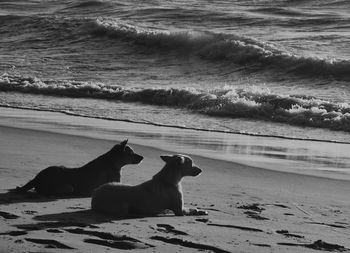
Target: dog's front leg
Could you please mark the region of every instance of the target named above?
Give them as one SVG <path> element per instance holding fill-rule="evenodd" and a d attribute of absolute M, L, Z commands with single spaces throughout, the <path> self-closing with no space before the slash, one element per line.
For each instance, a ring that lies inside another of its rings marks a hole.
<path fill-rule="evenodd" d="M 182 216 L 186 215 L 186 210 L 184 209 L 180 206 L 180 207 L 173 208 L 172 210 L 176 216 Z"/>
<path fill-rule="evenodd" d="M 179 196 L 179 197 L 173 200 L 172 210 L 176 216 L 184 216 L 185 214 L 183 205 L 183 201 L 182 196 Z"/>
<path fill-rule="evenodd" d="M 190 216 L 203 215 L 207 215 L 209 214 L 205 211 L 196 209 L 197 208 L 185 208 L 183 204 L 183 200 L 182 197 L 181 197 L 173 201 L 173 208 L 171 209 L 175 214 L 177 216 L 185 216 L 183 215 Z"/>

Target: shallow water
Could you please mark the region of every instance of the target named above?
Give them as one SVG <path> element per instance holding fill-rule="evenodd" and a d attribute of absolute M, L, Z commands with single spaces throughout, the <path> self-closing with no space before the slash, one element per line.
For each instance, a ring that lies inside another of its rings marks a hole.
<path fill-rule="evenodd" d="M 183 153 L 240 163 L 260 168 L 284 172 L 318 176 L 344 180 L 350 180 L 350 145 L 346 144 L 324 142 L 316 141 L 294 140 L 279 138 L 201 131 L 197 130 L 173 128 L 144 124 L 110 120 L 104 120 L 72 116 L 59 113 L 4 108 L 0 113 L 0 125 L 60 133 L 119 141 L 128 138 L 133 143 L 160 149 L 173 153 Z"/>

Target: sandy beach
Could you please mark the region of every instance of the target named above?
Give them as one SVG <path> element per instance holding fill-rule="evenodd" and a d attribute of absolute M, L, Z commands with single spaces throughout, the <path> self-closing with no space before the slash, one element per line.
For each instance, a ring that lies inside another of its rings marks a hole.
<path fill-rule="evenodd" d="M 67 115 L 41 112 L 42 120 L 24 110 L 2 109 L 0 124 L 0 158 L 0 252 L 111 252 L 115 250 L 134 250 L 138 252 L 196 252 L 200 251 L 215 252 L 309 252 L 324 251 L 345 252 L 350 251 L 350 181 L 323 177 L 315 175 L 305 175 L 278 170 L 266 169 L 273 164 L 259 160 L 240 162 L 212 156 L 181 142 L 173 142 L 156 138 L 145 141 L 141 134 L 133 135 L 140 128 L 150 136 L 158 131 L 151 126 L 144 127 L 136 124 L 123 122 L 112 122 L 116 125 L 125 125 L 125 131 L 106 132 L 97 127 L 88 127 L 81 122 L 75 122 L 74 126 L 68 127 L 64 123 Z M 123 167 L 122 181 L 129 184 L 137 184 L 151 178 L 163 165 L 159 155 L 180 152 L 190 155 L 204 172 L 197 178 L 183 178 L 183 187 L 185 206 L 189 208 L 198 208 L 208 212 L 208 216 L 193 216 L 177 217 L 170 213 L 166 213 L 157 217 L 148 217 L 119 220 L 94 213 L 90 209 L 90 198 L 68 198 L 56 199 L 42 197 L 32 193 L 22 195 L 7 192 L 12 188 L 25 183 L 41 170 L 51 165 L 63 165 L 69 167 L 82 165 L 108 150 L 115 144 L 125 138 L 129 138 L 129 142 L 136 152 L 145 156 L 144 161 L 140 165 Z M 174 139 L 184 137 L 179 130 L 172 132 Z M 201 136 L 203 148 L 207 145 L 204 132 Z M 76 121 L 83 120 L 75 116 Z M 105 126 L 112 123 L 105 121 Z"/>

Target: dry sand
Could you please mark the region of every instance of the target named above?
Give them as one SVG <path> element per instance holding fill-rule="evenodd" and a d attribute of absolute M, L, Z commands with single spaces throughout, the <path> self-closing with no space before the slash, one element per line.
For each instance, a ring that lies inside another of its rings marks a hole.
<path fill-rule="evenodd" d="M 183 179 L 183 188 L 186 207 L 202 209 L 208 211 L 208 216 L 196 216 L 176 217 L 169 212 L 157 217 L 151 217 L 117 220 L 112 217 L 95 214 L 90 209 L 90 198 L 55 199 L 42 197 L 35 194 L 20 195 L 6 192 L 7 190 L 25 183 L 42 169 L 51 165 L 79 166 L 105 152 L 116 143 L 115 139 L 106 140 L 75 135 L 25 129 L 18 122 L 11 126 L 0 125 L 0 252 L 112 252 L 116 250 L 134 250 L 140 252 L 196 252 L 200 251 L 217 252 L 283 252 L 350 251 L 350 182 L 268 170 L 241 165 L 237 163 L 190 155 L 204 171 L 199 177 Z M 126 166 L 123 170 L 122 181 L 129 184 L 136 184 L 149 179 L 164 165 L 159 155 L 170 152 L 157 149 L 155 145 L 135 145 L 132 139 L 128 141 L 136 152 L 143 154 L 145 158 L 140 166 Z"/>

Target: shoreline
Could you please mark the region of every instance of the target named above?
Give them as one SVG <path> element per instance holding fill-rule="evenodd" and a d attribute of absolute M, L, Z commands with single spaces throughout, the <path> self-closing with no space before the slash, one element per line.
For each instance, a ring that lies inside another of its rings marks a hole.
<path fill-rule="evenodd" d="M 44 251 L 53 252 L 64 249 L 70 252 L 106 252 L 117 249 L 121 250 L 124 244 L 132 249 L 147 252 L 195 252 L 205 249 L 215 252 L 313 252 L 318 247 L 326 251 L 331 244 L 341 249 L 350 249 L 348 234 L 350 227 L 350 205 L 348 194 L 350 187 L 350 181 L 324 178 L 258 168 L 230 161 L 190 154 L 192 146 L 180 145 L 182 142 L 167 146 L 163 143 L 172 139 L 167 138 L 163 141 L 156 138 L 145 141 L 144 135 L 129 139 L 130 146 L 145 157 L 140 165 L 125 166 L 122 171 L 122 182 L 134 185 L 149 179 L 163 166 L 160 155 L 176 146 L 182 147 L 182 153 L 189 154 L 204 172 L 197 178 L 187 177 L 182 181 L 185 207 L 202 209 L 208 212 L 208 216 L 193 216 L 177 217 L 170 214 L 149 217 L 118 220 L 92 213 L 90 209 L 90 198 L 52 199 L 31 194 L 21 195 L 7 193 L 8 189 L 24 184 L 42 169 L 50 165 L 79 166 L 105 152 L 122 139 L 120 137 L 135 130 L 129 127 L 126 132 L 116 129 L 113 133 L 85 125 L 76 128 L 72 124 L 69 129 L 66 124 L 48 124 L 52 118 L 41 115 L 47 122 L 42 123 L 24 112 L 26 120 L 16 117 L 7 120 L 13 123 L 4 128 L 4 118 L 0 118 L 0 138 L 3 144 L 0 148 L 0 230 L 0 252 Z M 173 132 L 172 138 L 178 138 L 182 136 Z M 182 135 L 186 140 L 188 135 Z"/>
<path fill-rule="evenodd" d="M 0 126 L 5 126 L 72 135 L 85 136 L 98 139 L 129 138 L 133 143 L 151 147 L 157 146 L 166 151 L 183 152 L 194 155 L 232 162 L 268 170 L 343 180 L 350 180 L 350 145 L 327 142 L 316 142 L 300 140 L 293 140 L 270 137 L 255 136 L 214 132 L 206 132 L 189 129 L 182 129 L 121 121 L 99 119 L 87 117 L 74 116 L 58 112 L 52 112 L 7 108 L 0 112 Z"/>
<path fill-rule="evenodd" d="M 69 112 L 65 111 L 58 111 L 46 109 L 33 108 L 0 105 L 1 108 L 5 108 L 17 110 L 26 110 L 42 112 L 60 113 L 69 116 L 79 117 L 93 119 L 111 121 L 131 123 L 133 124 L 148 125 L 159 127 L 175 128 L 177 129 L 199 131 L 203 132 L 218 133 L 238 135 L 242 135 L 255 137 L 270 138 L 275 138 L 289 140 L 305 141 L 316 142 L 333 143 L 338 144 L 350 144 L 350 142 L 344 141 L 332 140 L 328 140 L 308 138 L 302 138 L 289 136 L 277 135 L 267 135 L 256 133 L 245 132 L 237 131 L 209 129 L 200 128 L 196 128 L 186 127 L 178 125 L 169 125 L 158 123 L 153 122 L 149 122 L 136 121 L 124 119 L 118 119 L 105 117 L 89 116 Z"/>

